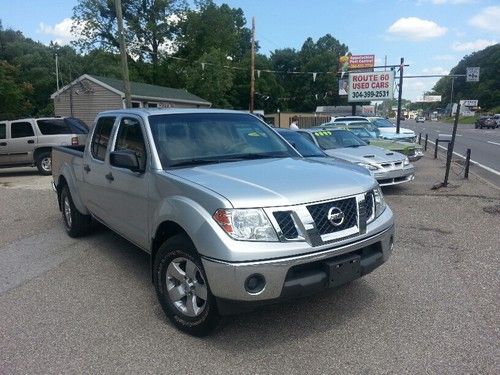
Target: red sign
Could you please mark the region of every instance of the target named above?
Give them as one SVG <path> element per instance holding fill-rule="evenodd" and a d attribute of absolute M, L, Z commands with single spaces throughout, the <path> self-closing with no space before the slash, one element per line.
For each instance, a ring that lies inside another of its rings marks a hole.
<path fill-rule="evenodd" d="M 367 69 L 372 68 L 374 67 L 375 59 L 375 55 L 353 55 L 349 57 L 349 68 L 350 70 L 357 69 Z"/>

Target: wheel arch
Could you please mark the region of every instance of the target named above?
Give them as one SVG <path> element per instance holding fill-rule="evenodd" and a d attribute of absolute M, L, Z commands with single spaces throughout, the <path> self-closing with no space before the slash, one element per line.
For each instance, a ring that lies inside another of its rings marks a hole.
<path fill-rule="evenodd" d="M 51 153 L 52 151 L 52 147 L 44 146 L 43 146 L 35 149 L 33 153 L 33 160 L 36 162 L 39 156 L 44 153 L 48 152 Z"/>

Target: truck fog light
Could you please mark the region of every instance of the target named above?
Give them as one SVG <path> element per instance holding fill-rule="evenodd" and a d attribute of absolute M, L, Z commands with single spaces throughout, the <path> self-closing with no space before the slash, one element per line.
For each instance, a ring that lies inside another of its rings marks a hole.
<path fill-rule="evenodd" d="M 245 288 L 248 293 L 252 294 L 256 294 L 261 292 L 264 288 L 266 284 L 266 282 L 264 276 L 260 274 L 253 274 L 248 277 L 245 282 Z"/>

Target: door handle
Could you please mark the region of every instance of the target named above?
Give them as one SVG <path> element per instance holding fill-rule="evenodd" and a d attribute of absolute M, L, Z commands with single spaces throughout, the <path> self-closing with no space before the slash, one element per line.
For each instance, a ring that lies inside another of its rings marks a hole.
<path fill-rule="evenodd" d="M 36 142 L 33 140 L 28 140 L 27 143 L 29 144 L 33 144 Z"/>
<path fill-rule="evenodd" d="M 113 181 L 114 179 L 114 178 L 111 172 L 109 173 L 106 175 L 105 174 L 105 178 L 109 180 L 109 181 Z"/>
<path fill-rule="evenodd" d="M 0 146 L 7 146 L 7 142 L 0 142 Z"/>
<path fill-rule="evenodd" d="M 83 168 L 86 173 L 87 171 L 87 173 L 91 171 L 91 167 L 90 169 L 89 165 L 85 164 Z"/>

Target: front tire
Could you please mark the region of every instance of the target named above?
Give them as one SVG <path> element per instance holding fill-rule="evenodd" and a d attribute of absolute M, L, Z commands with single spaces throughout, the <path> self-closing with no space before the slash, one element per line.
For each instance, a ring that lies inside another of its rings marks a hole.
<path fill-rule="evenodd" d="M 91 218 L 89 215 L 85 215 L 81 214 L 75 206 L 72 199 L 68 186 L 64 186 L 61 193 L 60 201 L 63 219 L 66 231 L 70 237 L 74 238 L 83 236 L 89 233 L 91 226 Z"/>
<path fill-rule="evenodd" d="M 185 234 L 179 234 L 169 239 L 160 247 L 156 256 L 153 268 L 153 277 L 158 299 L 162 308 L 169 319 L 179 330 L 198 337 L 205 336 L 212 332 L 220 322 L 220 316 L 218 312 L 215 298 L 211 292 L 203 266 L 192 241 Z"/>
<path fill-rule="evenodd" d="M 36 165 L 38 170 L 40 174 L 45 175 L 51 175 L 52 173 L 51 156 L 51 152 L 42 152 L 38 157 L 36 161 Z"/>

